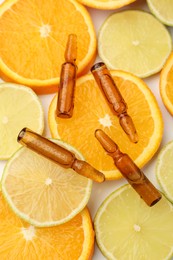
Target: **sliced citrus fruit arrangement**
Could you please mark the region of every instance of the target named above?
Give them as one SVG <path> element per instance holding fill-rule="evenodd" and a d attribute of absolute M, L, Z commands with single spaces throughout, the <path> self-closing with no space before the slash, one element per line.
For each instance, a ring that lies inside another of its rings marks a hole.
<path fill-rule="evenodd" d="M 151 12 L 163 23 L 170 26 L 173 26 L 173 5 L 172 0 L 159 0 L 161 1 L 155 0 L 147 0 L 147 2 Z"/>
<path fill-rule="evenodd" d="M 167 60 L 161 72 L 160 79 L 160 93 L 164 104 L 168 111 L 173 115 L 173 51 Z"/>
<path fill-rule="evenodd" d="M 76 0 L 79 2 L 87 6 L 94 8 L 106 10 L 116 9 L 127 5 L 131 3 L 137 1 L 135 0 Z"/>
<path fill-rule="evenodd" d="M 104 172 L 106 179 L 116 179 L 121 177 L 120 172 L 115 167 L 112 159 L 106 155 L 101 146 L 94 136 L 95 130 L 100 128 L 104 130 L 118 145 L 123 152 L 128 154 L 135 162 L 140 167 L 144 166 L 152 157 L 159 147 L 161 141 L 163 129 L 163 123 L 161 113 L 155 98 L 151 91 L 142 80 L 128 73 L 121 71 L 111 71 L 111 74 L 114 79 L 116 84 L 120 91 L 128 106 L 128 113 L 132 118 L 138 134 L 139 142 L 135 144 L 129 141 L 129 139 L 119 124 L 119 120 L 111 111 L 94 79 L 93 75 L 88 74 L 78 79 L 76 84 L 74 106 L 73 116 L 69 119 L 58 118 L 55 114 L 57 101 L 57 94 L 53 99 L 49 107 L 48 120 L 51 133 L 54 138 L 60 138 L 77 148 L 84 156 L 89 163 L 98 170 Z"/>
<path fill-rule="evenodd" d="M 103 24 L 100 30 L 98 38 L 98 51 L 101 58 L 110 69 L 119 69 L 130 72 L 138 76 L 143 78 L 159 72 L 162 68 L 172 49 L 172 42 L 171 37 L 167 29 L 152 15 L 143 11 L 129 10 L 110 15 Z"/>
<path fill-rule="evenodd" d="M 92 256 L 94 241 L 94 234 L 90 217 L 89 213 L 87 209 L 85 209 L 79 214 L 67 223 L 55 227 L 45 228 L 37 228 L 23 221 L 15 215 L 13 211 L 9 207 L 7 203 L 0 192 L 0 223 L 1 221 L 0 230 L 1 235 L 0 238 L 0 259 L 14 259 L 18 260 L 25 259 L 32 259 L 36 260 L 40 259 L 44 260 L 51 259 L 60 259 L 67 260 L 72 259 L 76 260 L 80 259 L 84 259 L 88 260 Z"/>
<path fill-rule="evenodd" d="M 95 217 L 94 224 L 96 234 L 96 238 L 99 248 L 106 257 L 106 259 L 118 259 L 122 260 L 127 259 L 140 259 L 147 260 L 148 258 L 161 260 L 164 259 L 169 259 L 173 253 L 172 249 L 173 245 L 173 224 L 172 220 L 173 216 L 173 205 L 163 196 L 161 200 L 157 204 L 152 207 L 147 206 L 133 189 L 129 185 L 125 185 L 112 193 L 104 200 L 97 212 Z"/>
<path fill-rule="evenodd" d="M 73 0 L 63 0 L 59 1 L 53 0 L 49 0 L 45 1 L 40 4 L 40 0 L 28 0 L 24 1 L 20 0 L 8 0 L 1 6 L 0 15 L 0 43 L 0 76 L 7 80 L 16 82 L 30 86 L 39 94 L 54 92 L 57 90 L 57 85 L 59 82 L 60 71 L 61 65 L 64 61 L 64 53 L 67 40 L 69 34 L 73 33 L 77 35 L 78 48 L 77 59 L 78 73 L 79 75 L 83 73 L 91 66 L 96 54 L 96 38 L 93 25 L 89 14 L 84 6 Z"/>
<path fill-rule="evenodd" d="M 3 160 L 7 159 L 21 146 L 17 142 L 17 137 L 20 130 L 25 126 L 35 129 L 36 132 L 41 134 L 43 132 L 44 124 L 44 118 L 43 109 L 40 101 L 36 94 L 29 88 L 20 85 L 9 83 L 1 83 L 0 86 L 0 144 L 1 142 L 0 149 L 0 159 Z"/>
<path fill-rule="evenodd" d="M 158 157 L 157 158 L 156 171 L 156 175 L 159 183 L 164 193 L 171 202 L 173 202 L 173 177 L 172 179 L 173 173 L 172 159 L 173 157 L 173 140 L 166 145 L 164 146 L 160 152 Z"/>
<path fill-rule="evenodd" d="M 92 181 L 78 174 L 71 169 L 65 169 L 46 158 L 33 152 L 26 148 L 20 148 L 11 158 L 6 165 L 2 178 L 2 191 L 6 199 L 15 213 L 26 221 L 36 226 L 40 226 L 41 227 L 57 225 L 67 222 L 80 212 L 86 205 L 90 197 Z M 74 152 L 78 157 L 83 159 L 82 155 L 69 145 L 59 141 L 55 141 L 60 145 Z"/>

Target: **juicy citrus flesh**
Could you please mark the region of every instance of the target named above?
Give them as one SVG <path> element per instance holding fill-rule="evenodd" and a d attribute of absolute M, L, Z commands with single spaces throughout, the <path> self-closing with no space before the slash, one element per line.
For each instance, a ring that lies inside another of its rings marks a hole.
<path fill-rule="evenodd" d="M 40 101 L 36 94 L 30 89 L 20 85 L 7 83 L 1 83 L 0 86 L 0 144 L 1 142 L 0 149 L 0 159 L 7 159 L 12 156 L 12 154 L 22 146 L 18 144 L 17 139 L 18 134 L 21 129 L 25 126 L 29 127 L 35 131 L 41 134 L 43 132 L 44 124 L 44 120 L 43 109 Z"/>
<path fill-rule="evenodd" d="M 127 5 L 131 3 L 137 1 L 135 0 L 79 0 L 77 1 L 87 6 L 99 9 L 107 10 L 116 9 Z"/>
<path fill-rule="evenodd" d="M 164 104 L 168 111 L 173 115 L 173 52 L 172 52 L 165 64 L 162 70 L 160 78 L 160 93 Z"/>
<path fill-rule="evenodd" d="M 74 259 L 88 259 L 92 255 L 92 251 L 94 240 L 94 234 L 90 217 L 89 212 L 86 208 L 79 214 L 67 223 L 55 227 L 45 228 L 37 228 L 25 222 L 15 215 L 13 211 L 9 207 L 2 195 L 0 192 L 0 219 L 1 223 L 0 228 L 0 234 L 1 232 L 0 241 L 1 246 L 0 249 L 0 259 L 14 259 L 18 260 L 25 259 L 35 259 L 33 260 L 41 259 L 45 260 L 50 259 L 61 259 L 65 260 Z"/>
<path fill-rule="evenodd" d="M 160 150 L 159 155 L 157 159 L 156 170 L 156 175 L 161 187 L 162 187 L 164 193 L 167 197 L 169 200 L 173 202 L 173 182 L 172 178 L 173 174 L 172 160 L 173 156 L 173 141 L 171 141 L 163 147 L 161 151 Z"/>
<path fill-rule="evenodd" d="M 16 152 L 6 165 L 2 178 L 2 191 L 7 200 L 14 212 L 26 221 L 36 226 L 41 226 L 39 227 L 58 225 L 67 222 L 81 211 L 86 205 L 89 199 L 91 191 L 92 181 L 78 174 L 71 169 L 66 169 L 35 153 L 26 148 L 22 148 Z M 76 153 L 78 157 L 83 158 L 76 150 L 60 141 L 55 141 L 60 145 Z"/>
<path fill-rule="evenodd" d="M 57 101 L 57 96 L 54 97 L 50 105 L 48 117 L 50 130 L 53 138 L 60 138 L 74 146 L 83 154 L 87 161 L 97 169 L 103 172 L 107 179 L 116 179 L 122 177 L 120 173 L 116 168 L 112 159 L 105 152 L 94 136 L 95 130 L 99 128 L 104 130 L 118 145 L 122 151 L 129 154 L 139 167 L 144 166 L 152 157 L 160 145 L 163 129 L 163 124 L 161 114 L 158 105 L 154 96 L 144 82 L 131 74 L 120 71 L 110 71 L 113 77 L 117 86 L 128 105 L 128 112 L 134 122 L 139 138 L 139 142 L 136 144 L 132 143 L 119 124 L 118 118 L 114 115 L 112 113 L 93 77 L 91 74 L 86 75 L 77 80 L 75 92 L 74 109 L 72 118 L 68 119 L 63 119 L 56 117 L 55 113 Z"/>
<path fill-rule="evenodd" d="M 61 64 L 65 62 L 64 55 L 67 40 L 69 34 L 73 33 L 77 35 L 77 58 L 78 74 L 84 73 L 88 66 L 90 66 L 95 58 L 96 48 L 96 38 L 93 25 L 89 14 L 85 8 L 74 0 L 66 0 L 58 1 L 52 0 L 44 1 L 40 4 L 40 0 L 28 0 L 24 1 L 20 0 L 8 0 L 2 5 L 0 13 L 0 29 L 1 27 L 0 38 L 1 43 L 0 50 L 0 74 L 3 78 L 31 86 L 37 93 L 48 93 L 57 91 L 57 85 L 59 82 Z"/>
<path fill-rule="evenodd" d="M 160 260 L 169 259 L 173 253 L 173 224 L 172 220 L 173 216 L 173 205 L 163 196 L 159 202 L 152 207 L 148 207 L 145 203 L 131 187 L 130 185 L 125 185 L 114 192 L 107 197 L 98 210 L 95 217 L 94 224 L 98 246 L 107 259 L 140 259 L 147 260 L 148 258 Z"/>
<path fill-rule="evenodd" d="M 172 0 L 159 0 L 161 1 L 153 0 L 147 0 L 148 5 L 152 13 L 163 23 L 167 25 L 173 26 L 173 5 Z"/>
<path fill-rule="evenodd" d="M 159 72 L 162 68 L 172 49 L 172 42 L 171 37 L 168 31 L 155 17 L 148 13 L 141 11 L 128 10 L 110 15 L 103 24 L 100 30 L 98 40 L 98 51 L 101 58 L 106 64 L 110 69 L 118 69 L 130 72 L 138 76 L 143 78 Z"/>

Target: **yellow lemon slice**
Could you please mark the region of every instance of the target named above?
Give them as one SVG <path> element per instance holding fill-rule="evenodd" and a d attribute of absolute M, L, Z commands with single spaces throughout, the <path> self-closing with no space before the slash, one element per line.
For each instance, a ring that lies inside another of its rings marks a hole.
<path fill-rule="evenodd" d="M 100 30 L 98 40 L 98 51 L 101 58 L 110 69 L 119 69 L 130 72 L 138 76 L 143 78 L 159 72 L 162 68 L 172 49 L 172 40 L 170 35 L 168 31 L 162 23 L 161 23 L 152 15 L 143 11 L 129 10 L 110 15 L 103 24 Z"/>
<path fill-rule="evenodd" d="M 142 259 L 144 260 L 153 259 L 161 260 L 166 259 L 170 259 L 173 254 L 172 247 L 173 249 L 173 205 L 163 196 L 159 202 L 152 207 L 148 207 L 145 203 L 131 187 L 130 185 L 125 185 L 109 195 L 101 205 L 96 214 L 94 222 L 97 243 L 100 249 L 107 259 L 111 260 L 116 259 L 122 260 L 127 259 Z"/>
<path fill-rule="evenodd" d="M 17 137 L 19 132 L 23 127 L 27 126 L 35 131 L 40 134 L 43 132 L 44 124 L 44 118 L 43 109 L 40 101 L 37 95 L 30 89 L 24 86 L 8 83 L 2 83 L 0 86 L 0 144 L 1 142 L 0 149 L 0 159 L 3 160 L 7 159 L 12 156 L 12 155 L 21 145 L 17 141 Z"/>
<path fill-rule="evenodd" d="M 22 148 L 16 152 L 7 163 L 2 178 L 2 191 L 6 199 L 15 213 L 26 221 L 36 226 L 44 227 L 58 225 L 67 222 L 79 213 L 86 205 L 90 197 L 92 182 L 91 180 L 80 175 L 71 169 L 65 169 L 49 160 L 33 152 L 26 148 Z M 79 158 L 83 159 L 82 155 L 69 145 L 60 141 L 56 141 L 58 144 L 75 153 Z"/>

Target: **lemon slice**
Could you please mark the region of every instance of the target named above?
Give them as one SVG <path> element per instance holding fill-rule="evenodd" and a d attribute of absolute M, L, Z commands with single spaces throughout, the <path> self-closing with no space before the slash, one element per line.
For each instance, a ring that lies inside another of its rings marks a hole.
<path fill-rule="evenodd" d="M 151 75 L 161 70 L 164 64 L 172 49 L 172 42 L 171 37 L 167 29 L 152 15 L 143 11 L 127 10 L 129 11 L 125 11 L 113 14 L 106 19 L 101 28 L 99 33 L 98 42 L 98 51 L 101 58 L 110 69 L 119 69 L 130 72 L 138 76 L 143 78 Z"/>
<path fill-rule="evenodd" d="M 168 199 L 172 202 L 173 202 L 173 166 L 172 162 L 173 156 L 173 141 L 170 142 L 162 148 L 157 159 L 156 170 L 156 175 L 160 185 Z"/>
<path fill-rule="evenodd" d="M 136 259 L 149 260 L 147 259 L 158 260 L 169 259 L 173 253 L 173 205 L 163 196 L 161 200 L 151 208 L 146 205 L 138 195 L 131 187 L 130 185 L 125 185 L 109 195 L 99 208 L 95 218 L 94 224 L 96 233 L 96 238 L 99 248 L 106 257 L 106 259 L 116 259 L 120 260 L 131 259 Z"/>
<path fill-rule="evenodd" d="M 66 222 L 70 220 L 85 207 L 89 199 L 91 191 L 92 181 L 84 177 L 79 175 L 71 169 L 65 169 L 49 160 L 33 152 L 26 148 L 21 148 L 11 157 L 6 166 L 2 178 L 2 191 L 7 201 L 15 213 L 26 221 L 36 226 L 42 227 L 58 225 Z M 77 157 L 83 159 L 82 155 L 72 147 L 60 141 L 55 141 L 60 145 L 75 153 Z"/>
<path fill-rule="evenodd" d="M 173 26 L 173 1 L 171 0 L 147 0 L 147 2 L 151 12 L 163 23 L 170 26 Z"/>
<path fill-rule="evenodd" d="M 0 144 L 1 142 L 0 149 L 0 160 L 8 159 L 21 145 L 17 143 L 17 137 L 20 130 L 25 126 L 29 127 L 35 131 L 40 134 L 43 132 L 44 124 L 44 118 L 43 109 L 39 99 L 37 95 L 30 88 L 23 86 L 15 84 L 9 83 L 1 83 L 0 86 Z"/>

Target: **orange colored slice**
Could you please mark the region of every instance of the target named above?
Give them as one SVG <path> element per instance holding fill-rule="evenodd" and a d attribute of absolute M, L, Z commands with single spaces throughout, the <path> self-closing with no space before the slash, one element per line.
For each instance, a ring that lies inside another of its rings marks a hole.
<path fill-rule="evenodd" d="M 0 230 L 0 259 L 16 259 L 14 260 L 29 259 L 37 260 L 60 259 L 67 260 L 71 259 L 75 260 L 82 259 L 86 260 L 91 259 L 93 251 L 94 239 L 94 232 L 92 227 L 92 223 L 90 218 L 89 211 L 85 209 L 73 219 L 66 223 L 55 227 L 45 228 L 37 228 L 28 224 L 19 218 L 13 213 L 4 199 L 0 192 L 0 223 L 1 221 Z"/>
<path fill-rule="evenodd" d="M 53 99 L 49 109 L 48 119 L 51 132 L 54 138 L 60 138 L 77 148 L 81 151 L 87 161 L 97 169 L 103 172 L 107 179 L 117 179 L 121 177 L 120 172 L 115 167 L 112 159 L 108 156 L 106 154 L 101 146 L 94 136 L 94 133 L 97 128 L 103 129 L 119 146 L 122 151 L 129 154 L 139 167 L 143 166 L 150 160 L 157 150 L 161 141 L 163 130 L 163 123 L 161 113 L 156 100 L 154 96 L 150 90 L 142 80 L 128 73 L 120 71 L 110 71 L 113 77 L 128 106 L 128 113 L 132 118 L 138 133 L 139 141 L 137 144 L 132 143 L 124 132 L 119 124 L 118 118 L 114 115 L 113 115 L 95 81 L 91 74 L 85 75 L 77 80 L 74 105 L 73 117 L 70 119 L 66 119 L 56 118 L 55 113 L 57 99 L 57 95 Z"/>
<path fill-rule="evenodd" d="M 78 44 L 77 57 L 78 75 L 81 75 L 89 69 L 95 58 L 96 52 L 96 38 L 94 28 L 88 12 L 81 4 L 73 0 L 63 0 L 59 1 L 53 0 L 45 0 L 40 2 L 40 0 L 28 0 L 24 1 L 20 0 L 8 0 L 1 6 L 0 15 L 0 71 L 0 75 L 3 79 L 20 83 L 32 87 L 38 94 L 49 93 L 57 91 L 57 85 L 59 82 L 60 71 L 61 65 L 64 61 L 64 54 L 68 35 L 72 33 L 77 35 L 77 46 Z"/>
<path fill-rule="evenodd" d="M 124 6 L 136 1 L 137 0 L 79 0 L 77 1 L 85 5 L 93 8 L 107 10 L 116 9 Z"/>
<path fill-rule="evenodd" d="M 172 52 L 164 66 L 161 72 L 160 79 L 160 93 L 164 104 L 168 111 L 173 115 L 173 52 Z"/>

